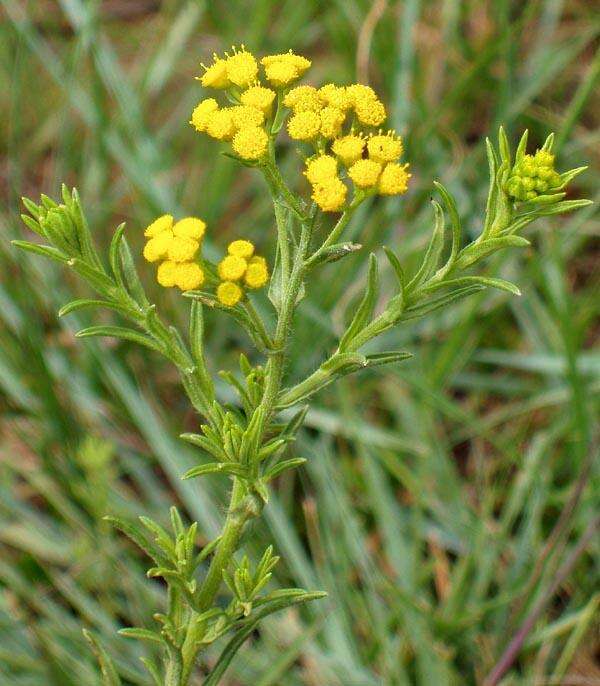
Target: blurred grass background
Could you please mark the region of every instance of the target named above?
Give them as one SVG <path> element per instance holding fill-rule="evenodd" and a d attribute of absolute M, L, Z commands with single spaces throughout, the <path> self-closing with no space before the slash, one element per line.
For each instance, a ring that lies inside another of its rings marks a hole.
<path fill-rule="evenodd" d="M 18 218 L 21 195 L 57 194 L 61 180 L 79 187 L 99 243 L 106 246 L 117 223 L 127 221 L 129 239 L 140 248 L 141 228 L 159 212 L 197 214 L 210 222 L 210 249 L 242 234 L 256 240 L 263 254 L 273 254 L 272 210 L 258 175 L 241 169 L 186 124 L 202 93 L 193 78 L 212 53 L 241 42 L 260 54 L 293 49 L 315 60 L 308 81 L 368 82 L 382 92 L 396 129 L 404 135 L 414 177 L 408 196 L 376 203 L 354 220 L 349 231 L 366 249 L 326 270 L 301 307 L 288 373 L 296 378 L 315 367 L 330 349 L 363 277 L 368 249 L 390 244 L 414 265 L 430 233 L 432 180 L 439 177 L 455 195 L 471 236 L 479 231 L 488 179 L 483 140 L 503 122 L 513 139 L 527 127 L 534 145 L 556 130 L 559 169 L 591 164 L 571 189 L 572 197 L 598 198 L 599 8 L 592 0 L 438 0 L 222 1 L 180 0 L 0 0 L 0 196 L 0 684 L 8 686 L 92 686 L 101 678 L 80 630 L 87 626 L 115 653 L 125 684 L 150 684 L 138 659 L 143 649 L 114 633 L 122 625 L 151 626 L 151 613 L 163 603 L 161 586 L 144 578 L 145 559 L 101 520 L 105 513 L 166 519 L 171 501 L 199 523 L 203 540 L 215 535 L 222 517 L 226 485 L 218 476 L 183 484 L 178 478 L 198 457 L 175 437 L 198 426 L 171 368 L 157 357 L 124 343 L 75 343 L 72 333 L 90 320 L 79 313 L 57 322 L 58 306 L 86 290 L 63 270 L 12 249 L 8 240 L 26 233 Z M 263 522 L 248 534 L 248 546 L 255 556 L 272 540 L 283 558 L 276 583 L 328 590 L 329 600 L 272 618 L 242 650 L 224 681 L 229 686 L 340 686 L 480 684 L 524 621 L 543 606 L 503 684 L 600 684 L 598 625 L 600 545 L 593 535 L 598 511 L 599 311 L 599 227 L 593 206 L 574 215 L 539 221 L 529 233 L 535 248 L 501 257 L 492 270 L 518 282 L 523 298 L 487 293 L 428 320 L 390 332 L 379 346 L 413 350 L 415 358 L 395 368 L 350 378 L 317 397 L 297 452 L 311 459 L 304 470 L 281 478 Z M 227 321 L 209 318 L 209 356 L 214 369 L 231 368 L 248 343 Z M 166 316 L 185 327 L 186 305 L 177 295 L 154 288 L 152 270 L 141 267 Z M 297 157 L 283 146 L 282 163 L 297 179 Z"/>

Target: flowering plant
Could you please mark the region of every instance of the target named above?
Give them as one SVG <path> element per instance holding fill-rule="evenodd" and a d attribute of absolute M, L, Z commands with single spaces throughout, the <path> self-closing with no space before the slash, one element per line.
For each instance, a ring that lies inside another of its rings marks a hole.
<path fill-rule="evenodd" d="M 232 480 L 230 501 L 221 534 L 198 551 L 196 546 L 197 522 L 186 527 L 176 508 L 171 509 L 172 534 L 147 517 L 134 522 L 115 517 L 108 518 L 147 553 L 154 563 L 147 575 L 162 578 L 168 589 L 167 610 L 154 616 L 159 628 L 123 628 L 122 635 L 159 644 L 163 649 L 162 664 L 144 659 L 156 685 L 183 686 L 199 680 L 197 665 L 205 648 L 227 635 L 229 639 L 218 659 L 204 671 L 203 685 L 216 685 L 240 646 L 265 616 L 284 608 L 320 598 L 325 594 L 293 588 L 265 591 L 277 559 L 270 546 L 254 565 L 247 557 L 236 558 L 245 528 L 268 504 L 271 484 L 282 472 L 299 467 L 305 459 L 287 454 L 305 417 L 307 399 L 342 376 L 372 367 L 397 363 L 411 356 L 405 351 L 368 352 L 363 348 L 385 331 L 489 287 L 520 294 L 516 284 L 475 273 L 471 269 L 484 258 L 504 248 L 530 245 L 520 232 L 536 218 L 566 212 L 588 204 L 587 200 L 564 200 L 566 186 L 584 167 L 559 174 L 554 167 L 552 134 L 534 155 L 526 154 L 527 132 L 522 136 L 513 157 L 505 132 L 500 128 L 498 151 L 487 140 L 490 186 L 481 233 L 465 245 L 456 201 L 441 183 L 434 183 L 441 202 L 432 200 L 435 219 L 431 238 L 416 272 L 407 274 L 394 250 L 383 248 L 397 281 L 394 293 L 380 296 L 377 256 L 371 254 L 364 296 L 349 318 L 349 323 L 329 357 L 305 379 L 290 383 L 285 373 L 286 354 L 293 332 L 293 317 L 314 272 L 361 249 L 360 245 L 343 240 L 343 233 L 357 208 L 369 197 L 405 194 L 410 180 L 400 135 L 382 129 L 387 111 L 375 92 L 367 85 L 294 85 L 312 65 L 309 60 L 291 52 L 257 59 L 243 47 L 213 61 L 199 78 L 203 87 L 220 90 L 228 103 L 207 97 L 192 112 L 191 123 L 197 131 L 232 146 L 225 154 L 262 174 L 273 200 L 277 248 L 273 259 L 256 254 L 255 246 L 243 236 L 228 244 L 225 255 L 216 265 L 202 254 L 202 241 L 208 227 L 201 218 L 160 216 L 145 229 L 144 259 L 157 265 L 157 281 L 164 287 L 178 287 L 190 302 L 190 322 L 188 338 L 162 320 L 145 292 L 122 225 L 114 233 L 106 264 L 97 251 L 77 191 L 63 188 L 61 203 L 42 195 L 39 205 L 26 198 L 23 222 L 48 243 L 15 241 L 16 246 L 59 262 L 77 272 L 101 297 L 75 300 L 62 307 L 60 316 L 86 308 L 109 308 L 134 326 L 91 326 L 77 333 L 78 337 L 107 336 L 133 341 L 163 355 L 177 367 L 188 398 L 202 420 L 198 431 L 180 437 L 199 448 L 198 464 L 182 476 L 186 479 L 222 473 Z M 246 332 L 264 363 L 254 364 L 241 354 L 238 374 L 228 370 L 220 373 L 238 395 L 236 406 L 219 401 L 204 352 L 204 310 L 208 306 L 235 320 Z M 276 161 L 276 142 L 285 125 L 290 139 L 306 146 L 300 154 L 311 193 L 297 192 L 283 178 Z M 87 634 L 101 662 L 105 684 L 121 684 L 117 669 L 95 637 Z M 266 320 L 255 306 L 256 293 L 267 285 L 274 321 Z M 302 405 L 294 414 L 282 415 L 282 411 Z"/>

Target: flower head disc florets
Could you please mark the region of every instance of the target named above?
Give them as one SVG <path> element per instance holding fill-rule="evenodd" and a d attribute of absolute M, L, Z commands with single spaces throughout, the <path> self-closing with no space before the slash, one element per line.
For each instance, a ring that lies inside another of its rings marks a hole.
<path fill-rule="evenodd" d="M 262 257 L 254 254 L 255 248 L 250 241 L 239 239 L 230 243 L 228 247 L 228 254 L 222 259 L 217 268 L 218 274 L 221 281 L 217 288 L 216 294 L 220 303 L 228 307 L 236 305 L 245 295 L 241 284 L 250 289 L 257 289 L 263 287 L 268 282 L 269 274 L 266 260 Z"/>
<path fill-rule="evenodd" d="M 525 154 L 514 166 L 506 185 L 507 193 L 515 200 L 523 202 L 534 200 L 537 196 L 555 193 L 561 189 L 561 177 L 554 167 L 554 154 L 544 149 L 536 151 L 535 155 Z"/>
<path fill-rule="evenodd" d="M 402 139 L 393 131 L 384 132 L 379 128 L 386 120 L 386 110 L 374 89 L 364 84 L 341 85 L 328 83 L 318 88 L 311 85 L 292 86 L 311 65 L 310 60 L 290 52 L 265 56 L 259 60 L 242 46 L 223 58 L 214 55 L 213 62 L 200 80 L 204 86 L 227 89 L 229 100 L 239 104 L 220 107 L 214 98 L 204 99 L 193 111 L 191 122 L 195 129 L 218 140 L 231 143 L 232 151 L 247 164 L 266 165 L 273 149 L 272 141 L 281 128 L 283 107 L 289 110 L 286 127 L 289 138 L 309 144 L 315 154 L 307 160 L 304 174 L 312 187 L 311 198 L 323 212 L 336 212 L 345 208 L 349 182 L 364 195 L 376 193 L 385 195 L 405 193 L 410 175 L 399 161 L 403 153 Z M 527 180 L 511 180 L 511 188 L 520 192 L 532 184 Z M 162 246 L 153 244 L 149 249 L 150 255 L 158 260 Z M 269 85 L 262 84 L 258 78 L 259 64 Z M 548 158 L 537 157 L 537 167 L 548 163 Z M 346 169 L 346 175 L 338 176 L 338 162 Z M 276 112 L 274 104 L 279 97 Z"/>

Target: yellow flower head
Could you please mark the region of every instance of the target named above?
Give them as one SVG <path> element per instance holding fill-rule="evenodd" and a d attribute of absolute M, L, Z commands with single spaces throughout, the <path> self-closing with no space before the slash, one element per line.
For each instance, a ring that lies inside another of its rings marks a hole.
<path fill-rule="evenodd" d="M 332 146 L 332 150 L 347 168 L 349 167 L 362 157 L 362 155 L 365 145 L 365 141 L 363 137 L 355 134 L 351 134 L 334 140 Z"/>
<path fill-rule="evenodd" d="M 220 283 L 217 289 L 217 297 L 220 303 L 226 306 L 231 307 L 235 306 L 240 300 L 242 298 L 243 292 L 238 284 L 230 281 L 225 281 Z"/>
<path fill-rule="evenodd" d="M 251 160 L 257 160 L 264 156 L 267 150 L 269 139 L 267 133 L 261 127 L 250 127 L 243 128 L 236 133 L 233 139 L 232 145 L 233 149 L 242 159 Z"/>
<path fill-rule="evenodd" d="M 255 85 L 242 92 L 240 99 L 242 104 L 262 111 L 265 115 L 269 115 L 276 95 L 275 91 L 272 90 L 259 85 Z"/>
<path fill-rule="evenodd" d="M 214 112 L 209 118 L 206 129 L 208 135 L 218 140 L 226 141 L 231 140 L 236 130 L 231 111 L 232 108 L 226 108 Z"/>
<path fill-rule="evenodd" d="M 213 63 L 208 67 L 202 65 L 206 72 L 201 77 L 197 77 L 201 82 L 202 86 L 206 88 L 225 89 L 231 85 L 227 74 L 226 61 L 215 54 L 213 54 Z"/>
<path fill-rule="evenodd" d="M 323 108 L 324 103 L 319 94 L 318 90 L 312 86 L 307 85 L 303 85 L 294 88 L 289 91 L 284 98 L 283 103 L 286 107 L 293 109 L 295 113 L 303 111 L 309 111 L 318 112 Z"/>
<path fill-rule="evenodd" d="M 167 260 L 160 264 L 157 271 L 157 280 L 160 285 L 167 288 L 176 286 L 176 274 L 179 266 L 177 263 Z"/>
<path fill-rule="evenodd" d="M 289 120 L 287 126 L 290 137 L 296 140 L 303 140 L 307 141 L 312 140 L 318 136 L 321 126 L 321 119 L 318 113 L 308 111 L 295 113 Z"/>
<path fill-rule="evenodd" d="M 384 105 L 377 99 L 372 100 L 366 99 L 364 100 L 359 100 L 354 108 L 358 119 L 362 124 L 369 126 L 379 126 L 386 120 L 386 111 Z"/>
<path fill-rule="evenodd" d="M 244 282 L 249 288 L 256 289 L 263 287 L 267 282 L 269 278 L 268 270 L 265 263 L 257 261 L 249 263 L 244 278 Z"/>
<path fill-rule="evenodd" d="M 218 265 L 218 273 L 220 278 L 224 281 L 239 281 L 244 275 L 248 266 L 246 261 L 243 257 L 229 254 Z"/>
<path fill-rule="evenodd" d="M 213 98 L 207 98 L 199 103 L 193 111 L 190 123 L 195 127 L 197 131 L 202 132 L 206 131 L 209 120 L 213 113 L 218 110 L 218 102 Z"/>
<path fill-rule="evenodd" d="M 147 238 L 152 238 L 167 230 L 170 230 L 173 226 L 173 219 L 172 215 L 166 214 L 159 217 L 155 220 L 145 229 L 144 234 Z"/>
<path fill-rule="evenodd" d="M 274 86 L 280 88 L 286 86 L 299 78 L 300 74 L 297 68 L 292 63 L 279 61 L 270 63 L 268 66 L 265 66 L 265 74 L 268 81 Z"/>
<path fill-rule="evenodd" d="M 187 262 L 193 259 L 199 248 L 199 242 L 191 238 L 178 236 L 173 238 L 169 244 L 167 252 L 168 258 L 171 261 L 179 263 Z"/>
<path fill-rule="evenodd" d="M 323 137 L 327 139 L 335 138 L 339 133 L 345 118 L 345 112 L 334 107 L 330 106 L 325 106 L 320 113 L 321 123 L 320 132 Z"/>
<path fill-rule="evenodd" d="M 254 56 L 249 52 L 245 50 L 244 46 L 241 46 L 240 52 L 233 48 L 234 54 L 226 58 L 225 63 L 226 72 L 229 81 L 239 87 L 246 87 L 255 81 L 258 74 L 258 64 Z"/>
<path fill-rule="evenodd" d="M 361 84 L 352 84 L 346 88 L 346 93 L 352 106 L 356 107 L 357 104 L 363 102 L 370 100 L 377 100 L 377 94 L 371 87 Z"/>
<path fill-rule="evenodd" d="M 382 168 L 380 163 L 370 159 L 360 159 L 351 166 L 348 171 L 349 176 L 357 187 L 362 188 L 371 188 L 376 185 Z"/>
<path fill-rule="evenodd" d="M 408 181 L 411 176 L 407 171 L 409 164 L 400 164 L 393 162 L 389 162 L 384 168 L 380 176 L 378 184 L 378 192 L 383 195 L 391 195 L 402 194 L 407 191 Z"/>
<path fill-rule="evenodd" d="M 302 75 L 310 68 L 311 64 L 310 60 L 302 56 L 294 54 L 291 50 L 288 53 L 266 56 L 261 59 L 261 63 L 265 68 L 275 63 L 291 64 L 297 71 L 299 75 Z"/>
<path fill-rule="evenodd" d="M 343 111 L 347 110 L 353 105 L 345 87 L 330 83 L 321 87 L 318 91 L 319 96 L 326 104 Z"/>
<path fill-rule="evenodd" d="M 318 183 L 313 186 L 312 200 L 325 212 L 335 212 L 340 210 L 343 206 L 345 202 L 347 192 L 347 188 L 343 182 L 338 178 L 333 178 L 324 182 Z"/>
<path fill-rule="evenodd" d="M 178 221 L 173 228 L 173 235 L 177 237 L 188 238 L 199 241 L 203 238 L 206 228 L 206 223 L 199 218 L 191 217 L 187 217 Z"/>
<path fill-rule="evenodd" d="M 255 255 L 249 259 L 248 263 L 249 265 L 258 264 L 263 265 L 266 270 L 267 266 L 267 262 L 266 260 L 263 256 Z"/>
<path fill-rule="evenodd" d="M 337 160 L 331 155 L 323 154 L 312 158 L 306 162 L 306 169 L 304 173 L 308 180 L 312 184 L 325 183 L 333 178 L 337 178 Z"/>
<path fill-rule="evenodd" d="M 182 291 L 192 290 L 198 288 L 204 281 L 204 273 L 201 267 L 197 264 L 193 262 L 186 262 L 184 263 L 176 264 L 176 268 L 174 271 L 174 275 L 175 285 L 179 287 Z"/>
<path fill-rule="evenodd" d="M 228 245 L 228 254 L 236 256 L 244 259 L 248 259 L 252 257 L 255 249 L 253 243 L 249 241 L 241 239 L 233 241 Z"/>
<path fill-rule="evenodd" d="M 374 160 L 381 163 L 396 161 L 401 157 L 403 150 L 403 146 L 402 139 L 392 131 L 384 135 L 380 133 L 369 138 L 367 144 L 367 149 L 370 159 Z"/>
<path fill-rule="evenodd" d="M 237 129 L 241 129 L 251 127 L 260 127 L 264 121 L 264 114 L 262 110 L 246 105 L 241 105 L 239 106 L 235 106 L 230 109 L 234 124 Z"/>
<path fill-rule="evenodd" d="M 166 257 L 170 246 L 174 239 L 171 230 L 165 230 L 150 239 L 146 244 L 143 251 L 144 258 L 149 262 L 155 262 Z"/>

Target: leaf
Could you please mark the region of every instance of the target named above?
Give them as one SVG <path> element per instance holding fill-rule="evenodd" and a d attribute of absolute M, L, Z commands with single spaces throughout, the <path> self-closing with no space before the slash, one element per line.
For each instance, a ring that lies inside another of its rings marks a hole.
<path fill-rule="evenodd" d="M 61 308 L 58 313 L 58 317 L 62 317 L 73 312 L 88 308 L 99 307 L 103 307 L 114 310 L 127 315 L 132 313 L 131 309 L 119 303 L 112 301 L 93 299 L 78 299 L 72 301 Z"/>
<path fill-rule="evenodd" d="M 339 349 L 342 353 L 347 350 L 355 337 L 369 322 L 373 313 L 379 291 L 378 267 L 375 255 L 371 254 L 369 258 L 369 265 L 366 289 L 362 300 L 358 307 L 350 324 L 341 339 L 339 345 Z"/>
<path fill-rule="evenodd" d="M 321 264 L 334 262 L 362 249 L 362 245 L 360 244 L 349 242 L 334 244 L 322 250 L 317 258 L 311 265 L 314 266 Z"/>
<path fill-rule="evenodd" d="M 526 153 L 528 138 L 528 130 L 526 129 L 523 133 L 519 142 L 515 155 L 515 164 L 517 164 L 522 160 Z"/>
<path fill-rule="evenodd" d="M 189 433 L 180 434 L 181 439 L 196 446 L 201 448 L 220 461 L 224 461 L 227 459 L 222 447 L 207 437 L 199 434 Z"/>
<path fill-rule="evenodd" d="M 227 668 L 235 655 L 245 641 L 252 633 L 262 618 L 285 608 L 325 597 L 327 594 L 320 592 L 309 593 L 298 589 L 292 594 L 274 600 L 266 604 L 258 612 L 253 612 L 249 618 L 239 623 L 235 634 L 220 655 L 215 666 L 211 671 L 204 682 L 204 686 L 218 686 Z"/>
<path fill-rule="evenodd" d="M 129 245 L 124 235 L 119 245 L 119 251 L 125 279 L 129 291 L 135 300 L 142 309 L 147 308 L 150 304 L 138 275 Z"/>
<path fill-rule="evenodd" d="M 555 204 L 539 208 L 535 210 L 535 216 L 549 216 L 569 212 L 579 208 L 585 207 L 593 204 L 593 201 L 584 199 L 572 200 L 559 202 Z"/>
<path fill-rule="evenodd" d="M 64 264 L 69 262 L 69 257 L 57 249 L 51 246 L 36 244 L 28 241 L 14 240 L 10 242 L 16 247 L 25 251 L 44 256 Z"/>
<path fill-rule="evenodd" d="M 421 266 L 406 288 L 407 292 L 412 292 L 428 279 L 433 273 L 436 270 L 443 247 L 444 239 L 444 214 L 440 204 L 433 200 L 432 202 L 435 214 L 435 226 L 429 243 L 424 256 Z"/>
<path fill-rule="evenodd" d="M 264 481 L 269 481 L 286 471 L 299 467 L 307 462 L 306 458 L 297 457 L 282 461 L 273 466 L 270 470 L 266 471 L 263 477 Z"/>
<path fill-rule="evenodd" d="M 338 353 L 322 364 L 320 368 L 332 375 L 334 375 L 340 372 L 347 373 L 346 370 L 353 371 L 358 368 L 366 366 L 366 357 L 360 353 L 354 352 Z"/>
<path fill-rule="evenodd" d="M 405 286 L 405 275 L 399 259 L 395 253 L 389 248 L 383 245 L 383 249 L 390 264 L 395 273 L 401 291 L 403 291 Z"/>
<path fill-rule="evenodd" d="M 160 644 L 164 643 L 163 639 L 159 633 L 142 628 L 134 627 L 129 628 L 124 628 L 118 631 L 118 634 L 128 638 L 132 638 L 156 643 Z"/>
<path fill-rule="evenodd" d="M 368 367 L 372 367 L 400 362 L 409 359 L 413 357 L 412 353 L 405 351 L 391 351 L 387 352 L 384 352 L 366 355 Z"/>
<path fill-rule="evenodd" d="M 109 261 L 111 269 L 115 278 L 121 287 L 125 288 L 125 281 L 120 260 L 119 249 L 120 251 L 120 245 L 124 235 L 125 223 L 121 223 L 115 231 L 111 240 L 109 251 Z"/>
<path fill-rule="evenodd" d="M 208 474 L 219 473 L 233 475 L 241 477 L 247 477 L 247 472 L 242 465 L 226 462 L 214 462 L 196 466 L 190 469 L 181 477 L 185 480 Z"/>
<path fill-rule="evenodd" d="M 104 686 L 123 686 L 112 660 L 99 640 L 87 629 L 83 629 L 84 636 L 90 645 L 100 665 Z"/>
<path fill-rule="evenodd" d="M 461 222 L 456 204 L 454 199 L 445 187 L 440 183 L 434 180 L 434 185 L 442 197 L 445 205 L 449 213 L 452 227 L 452 241 L 451 252 L 443 271 L 447 271 L 453 265 L 460 248 L 462 233 L 462 229 Z"/>
<path fill-rule="evenodd" d="M 134 342 L 158 352 L 162 353 L 163 349 L 154 340 L 143 334 L 127 327 L 103 325 L 86 327 L 75 334 L 77 338 L 96 337 L 111 337 Z"/>
<path fill-rule="evenodd" d="M 24 224 L 32 231 L 40 236 L 46 238 L 42 228 L 37 221 L 28 215 L 22 213 L 20 216 Z"/>
<path fill-rule="evenodd" d="M 484 286 L 490 287 L 506 291 L 515 295 L 520 296 L 521 292 L 517 286 L 508 281 L 502 279 L 482 276 L 466 276 L 454 279 L 446 280 L 425 289 L 427 292 L 433 292 L 448 287 L 465 286 L 473 284 L 480 284 Z"/>
<path fill-rule="evenodd" d="M 486 206 L 485 220 L 482 235 L 484 238 L 488 235 L 495 218 L 495 210 L 497 202 L 497 197 L 499 190 L 497 182 L 498 166 L 498 160 L 494 149 L 489 139 L 486 137 L 486 150 L 488 162 L 489 174 L 489 188 Z"/>
<path fill-rule="evenodd" d="M 529 241 L 523 237 L 515 235 L 507 235 L 498 237 L 488 238 L 480 242 L 475 242 L 463 250 L 460 254 L 455 264 L 457 269 L 464 269 L 479 260 L 498 250 L 508 247 L 525 247 L 530 245 Z"/>
<path fill-rule="evenodd" d="M 128 521 L 118 517 L 108 515 L 103 518 L 125 534 L 128 537 L 154 561 L 158 565 L 168 565 L 169 561 L 154 542 L 148 538 L 145 530 L 136 522 Z"/>
<path fill-rule="evenodd" d="M 457 300 L 461 299 L 484 289 L 484 286 L 478 285 L 474 285 L 462 288 L 434 299 L 422 304 L 413 306 L 406 309 L 401 318 L 403 320 L 408 320 L 421 317 L 449 304 Z"/>
<path fill-rule="evenodd" d="M 504 127 L 500 126 L 498 135 L 500 156 L 503 163 L 510 167 L 511 165 L 511 155 L 510 146 Z"/>

